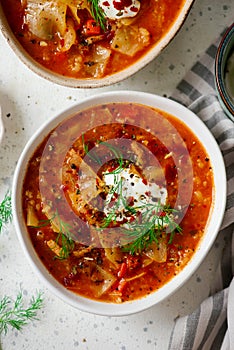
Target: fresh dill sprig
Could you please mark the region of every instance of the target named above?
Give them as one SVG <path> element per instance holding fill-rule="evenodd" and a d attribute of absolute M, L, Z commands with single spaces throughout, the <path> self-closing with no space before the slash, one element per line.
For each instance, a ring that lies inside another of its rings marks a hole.
<path fill-rule="evenodd" d="M 141 215 L 139 222 L 137 219 L 133 222 L 128 224 L 128 228 L 124 228 L 124 232 L 128 237 L 131 241 L 131 243 L 126 245 L 123 249 L 124 251 L 128 251 L 132 254 L 140 253 L 154 242 L 159 243 L 159 240 L 163 234 L 169 235 L 168 244 L 171 244 L 176 233 L 181 233 L 182 231 L 181 227 L 178 225 L 174 219 L 174 215 L 178 211 L 167 206 L 161 205 L 159 202 L 155 205 L 146 203 L 141 206 L 134 208 L 137 213 L 140 209 Z"/>
<path fill-rule="evenodd" d="M 106 172 L 105 175 L 121 172 L 123 168 L 127 166 L 129 163 L 130 162 L 125 162 L 127 164 L 124 164 L 124 161 L 122 154 L 118 148 L 114 146 L 107 142 L 100 142 L 100 146 L 104 146 L 112 152 L 119 165 L 118 166 L 116 169 L 111 172 Z M 84 134 L 81 135 L 83 148 L 85 155 L 86 155 L 95 162 L 99 164 L 100 165 L 102 165 L 102 162 L 100 158 L 97 154 L 93 149 L 89 150 L 89 144 L 85 142 Z"/>
<path fill-rule="evenodd" d="M 53 216 L 49 219 L 41 220 L 40 221 L 38 226 L 34 226 L 34 228 L 41 228 L 53 224 L 53 221 L 55 221 L 55 224 L 58 225 L 59 231 L 55 240 L 56 244 L 57 244 L 62 247 L 61 248 L 59 256 L 56 255 L 54 258 L 64 260 L 62 259 L 67 259 L 70 254 L 74 248 L 74 241 L 72 238 L 71 225 L 68 223 L 62 220 L 57 210 L 56 211 Z"/>
<path fill-rule="evenodd" d="M 101 160 L 93 150 L 89 151 L 89 147 L 87 143 L 85 143 L 84 136 L 84 134 L 82 134 L 82 141 L 83 147 L 85 154 L 86 155 L 92 160 L 100 165 L 102 164 L 101 161 Z"/>
<path fill-rule="evenodd" d="M 41 309 L 43 302 L 42 293 L 38 292 L 36 296 L 31 298 L 29 305 L 26 307 L 24 306 L 22 292 L 19 292 L 15 300 L 13 300 L 8 296 L 4 296 L 0 301 L 0 334 L 6 334 L 10 326 L 15 329 L 21 330 L 23 326 L 27 325 L 30 321 L 34 320 L 38 320 L 37 315 L 38 310 Z"/>
<path fill-rule="evenodd" d="M 105 172 L 104 175 L 117 174 L 121 172 L 128 164 L 128 162 L 127 161 L 125 165 L 124 162 L 124 160 L 122 155 L 120 151 L 117 148 L 110 144 L 106 142 L 102 142 L 101 145 L 103 145 L 107 147 L 114 155 L 118 163 L 118 167 L 112 171 L 108 172 Z"/>
<path fill-rule="evenodd" d="M 3 226 L 8 223 L 12 221 L 12 210 L 11 195 L 10 191 L 7 191 L 3 200 L 0 204 L 0 233 L 1 233 Z"/>
<path fill-rule="evenodd" d="M 105 31 L 106 17 L 105 19 L 104 11 L 99 6 L 99 0 L 88 0 L 89 4 L 90 2 L 91 9 L 91 13 L 95 21 L 99 24 L 101 28 Z"/>
<path fill-rule="evenodd" d="M 56 212 L 56 217 L 58 220 L 59 228 L 59 232 L 56 238 L 56 243 L 60 245 L 61 243 L 61 250 L 59 256 L 56 256 L 56 258 L 61 259 L 67 259 L 70 254 L 74 248 L 74 241 L 72 238 L 71 225 L 68 223 L 63 221 L 59 215 L 57 211 Z"/>

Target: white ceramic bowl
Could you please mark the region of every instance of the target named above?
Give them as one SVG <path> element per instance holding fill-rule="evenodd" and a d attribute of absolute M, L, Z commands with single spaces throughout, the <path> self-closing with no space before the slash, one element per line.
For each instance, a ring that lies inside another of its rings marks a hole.
<path fill-rule="evenodd" d="M 20 243 L 30 263 L 36 272 L 50 290 L 56 295 L 69 304 L 82 310 L 96 314 L 115 316 L 126 315 L 138 312 L 159 303 L 173 293 L 188 280 L 204 259 L 211 247 L 215 239 L 222 221 L 226 202 L 226 178 L 225 169 L 222 156 L 218 146 L 214 138 L 207 128 L 199 118 L 189 110 L 183 106 L 169 99 L 146 93 L 130 91 L 119 91 L 100 94 L 84 100 L 78 104 L 61 113 L 53 118 L 40 128 L 27 144 L 18 162 L 13 182 L 13 196 L 12 201 L 13 207 L 14 223 Z M 192 259 L 178 275 L 160 289 L 148 296 L 138 300 L 121 304 L 116 304 L 100 302 L 84 298 L 67 290 L 53 278 L 38 257 L 33 247 L 24 222 L 22 210 L 22 186 L 28 162 L 36 149 L 48 133 L 62 121 L 77 112 L 92 106 L 112 102 L 134 102 L 161 109 L 175 116 L 184 122 L 202 142 L 209 155 L 213 169 L 214 177 L 215 196 L 212 217 L 210 218 L 208 226 L 200 245 Z"/>
<path fill-rule="evenodd" d="M 171 26 L 168 31 L 152 48 L 148 53 L 143 56 L 135 63 L 129 67 L 115 74 L 103 78 L 95 79 L 76 79 L 62 76 L 52 72 L 41 65 L 31 58 L 31 57 L 22 47 L 11 30 L 5 16 L 0 3 L 0 28 L 3 34 L 15 53 L 27 67 L 40 76 L 54 83 L 74 88 L 90 88 L 101 87 L 113 84 L 123 80 L 129 77 L 144 67 L 156 57 L 160 54 L 160 53 L 169 43 L 172 40 L 183 24 L 194 1 L 195 0 L 185 0 L 181 11 L 175 21 Z"/>

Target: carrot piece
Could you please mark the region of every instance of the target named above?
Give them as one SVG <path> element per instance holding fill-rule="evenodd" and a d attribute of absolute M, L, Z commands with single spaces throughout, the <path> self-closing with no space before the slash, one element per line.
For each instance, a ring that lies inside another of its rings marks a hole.
<path fill-rule="evenodd" d="M 117 275 L 118 275 L 119 278 L 125 277 L 123 276 L 126 274 L 127 270 L 127 265 L 124 261 L 121 265 Z"/>
<path fill-rule="evenodd" d="M 118 288 L 117 287 L 118 291 L 122 293 L 127 283 L 127 281 L 123 278 L 119 281 Z"/>

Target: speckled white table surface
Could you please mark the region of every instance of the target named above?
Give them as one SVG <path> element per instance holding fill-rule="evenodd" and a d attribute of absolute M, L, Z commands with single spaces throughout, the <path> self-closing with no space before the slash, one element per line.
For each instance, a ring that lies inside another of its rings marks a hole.
<path fill-rule="evenodd" d="M 222 241 L 216 243 L 201 266 L 186 284 L 169 298 L 160 304 L 144 312 L 127 317 L 114 318 L 97 316 L 85 313 L 70 307 L 53 295 L 42 284 L 29 265 L 19 244 L 13 225 L 9 225 L 0 235 L 0 296 L 7 295 L 14 297 L 21 288 L 26 301 L 39 289 L 44 291 L 44 309 L 38 313 L 39 320 L 31 323 L 20 332 L 10 330 L 7 335 L 1 337 L 2 350 L 20 350 L 24 349 L 41 350 L 87 349 L 92 350 L 134 350 L 138 349 L 151 350 L 167 350 L 174 319 L 178 316 L 192 311 L 209 293 L 209 285 L 214 275 L 222 247 Z M 0 147 L 0 200 L 2 200 L 6 191 L 10 189 L 17 160 L 24 146 L 30 137 L 40 125 L 60 111 L 74 104 L 87 96 L 96 94 L 102 91 L 126 89 L 139 90 L 169 96 L 177 84 L 186 72 L 209 45 L 233 20 L 234 4 L 233 0 L 196 0 L 188 17 L 185 22 L 183 27 L 175 38 L 159 57 L 141 71 L 125 81 L 114 86 L 92 90 L 72 89 L 54 85 L 47 81 L 41 79 L 25 67 L 10 48 L 4 38 L 0 34 L 0 102 L 2 109 L 5 132 L 2 145 Z"/>

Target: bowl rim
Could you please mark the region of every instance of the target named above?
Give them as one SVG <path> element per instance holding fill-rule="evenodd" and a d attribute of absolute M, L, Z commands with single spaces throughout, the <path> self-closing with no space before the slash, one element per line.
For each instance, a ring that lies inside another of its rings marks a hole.
<path fill-rule="evenodd" d="M 33 59 L 21 45 L 13 33 L 7 20 L 0 1 L 0 29 L 13 51 L 28 68 L 39 76 L 53 83 L 72 88 L 96 88 L 103 87 L 118 83 L 128 78 L 145 67 L 159 55 L 166 46 L 170 43 L 182 26 L 190 11 L 195 0 L 184 0 L 181 10 L 173 23 L 165 34 L 148 52 L 135 62 L 135 64 L 128 67 L 121 71 L 111 75 L 96 79 L 77 79 L 63 76 L 53 72 L 50 70 L 44 67 Z"/>
<path fill-rule="evenodd" d="M 14 175 L 12 189 L 12 198 L 13 220 L 18 238 L 21 246 L 29 263 L 39 278 L 52 293 L 68 304 L 82 311 L 104 316 L 124 316 L 140 312 L 160 303 L 178 290 L 192 275 L 197 269 L 202 262 L 212 246 L 220 228 L 225 210 L 227 189 L 226 180 L 226 174 L 223 157 L 216 141 L 208 129 L 198 116 L 184 106 L 173 100 L 149 93 L 134 91 L 124 91 L 118 91 L 106 92 L 86 98 L 73 106 L 59 113 L 42 125 L 30 139 L 27 143 L 18 161 Z M 218 183 L 222 190 L 215 191 L 215 197 L 213 212 L 209 222 L 206 235 L 203 238 L 194 256 L 178 275 L 174 277 L 165 285 L 158 290 L 147 296 L 137 300 L 120 304 L 100 302 L 82 297 L 72 292 L 68 291 L 58 282 L 52 277 L 37 255 L 33 248 L 24 222 L 21 204 L 21 197 L 22 185 L 28 160 L 40 143 L 49 132 L 64 119 L 92 105 L 97 105 L 113 102 L 134 102 L 161 109 L 166 111 L 183 121 L 192 130 L 194 134 L 200 137 L 210 157 L 212 151 L 212 166 L 214 170 L 214 179 L 215 189 Z"/>
<path fill-rule="evenodd" d="M 228 58 L 228 54 L 229 54 L 232 48 L 234 48 L 234 44 L 233 43 L 233 47 L 228 47 L 231 42 L 232 39 L 234 42 L 234 21 L 226 30 L 220 42 L 216 53 L 215 62 L 215 77 L 216 87 L 220 101 L 224 109 L 227 113 L 230 118 L 234 121 L 234 105 L 231 100 L 226 90 L 224 80 L 224 71 L 226 63 L 225 57 L 226 55 L 226 59 Z"/>

